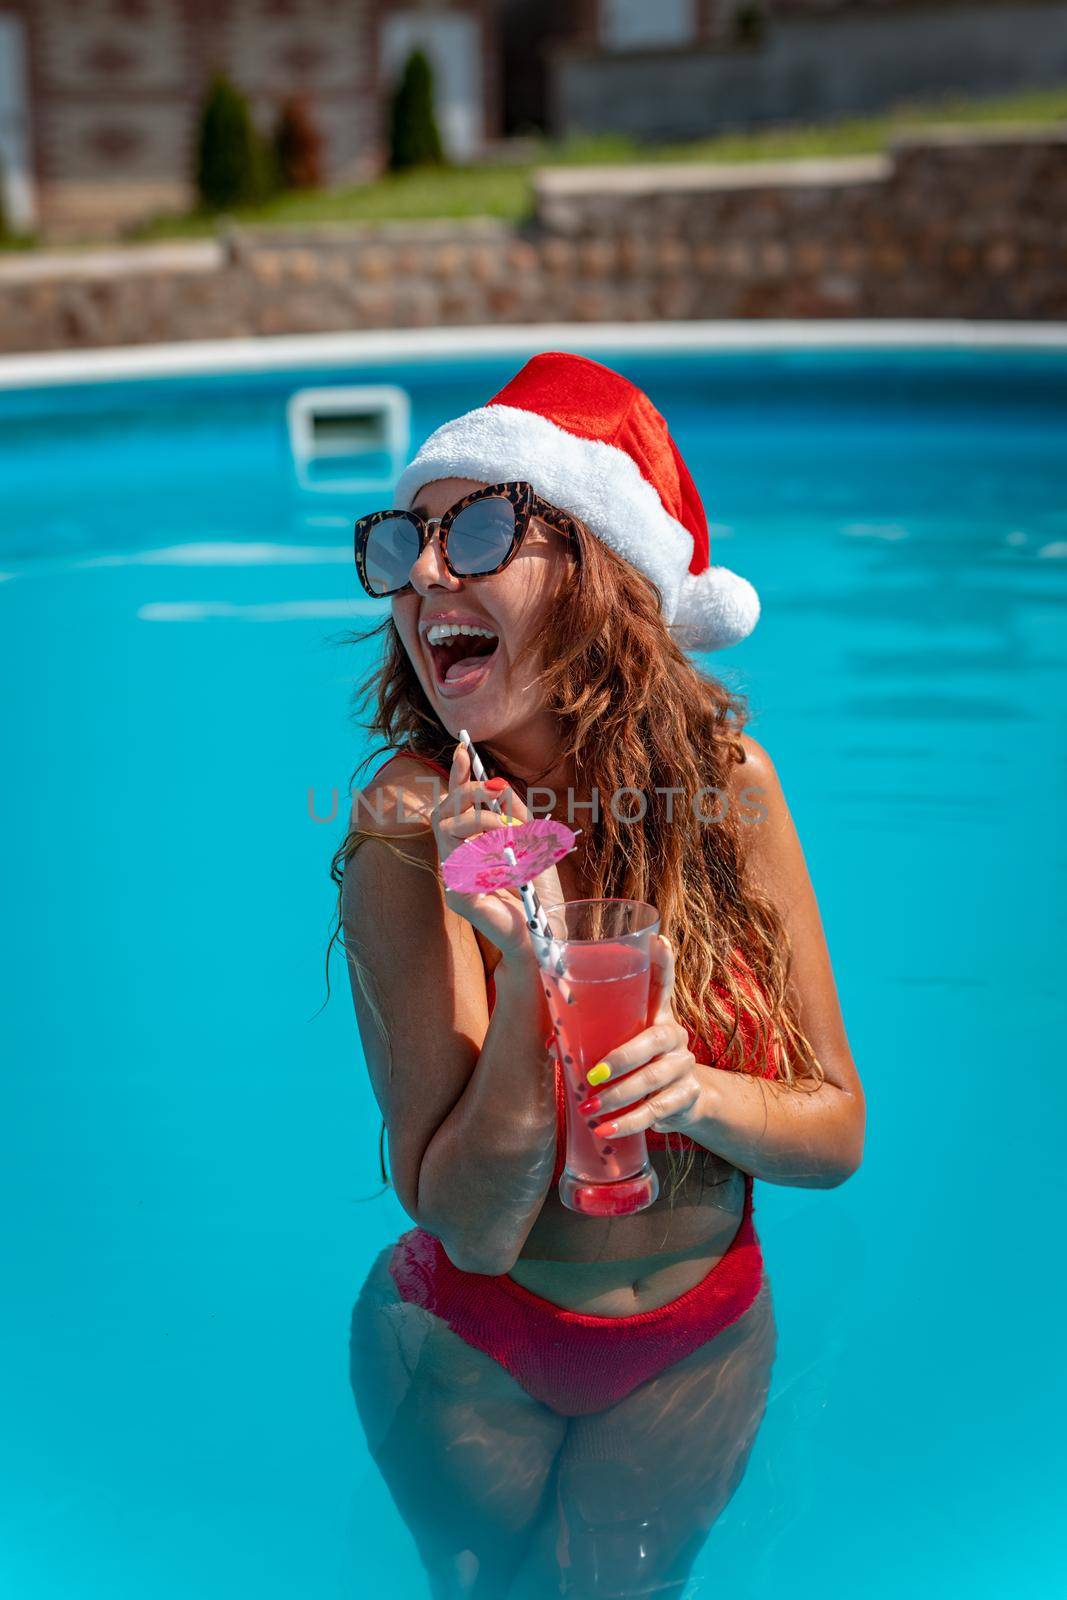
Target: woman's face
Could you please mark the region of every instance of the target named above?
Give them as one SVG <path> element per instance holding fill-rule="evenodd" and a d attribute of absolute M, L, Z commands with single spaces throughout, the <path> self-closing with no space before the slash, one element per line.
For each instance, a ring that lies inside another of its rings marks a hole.
<path fill-rule="evenodd" d="M 519 551 L 503 571 L 483 579 L 455 578 L 444 565 L 436 532 L 410 570 L 412 590 L 392 598 L 392 617 L 426 694 L 445 727 L 455 736 L 464 727 L 475 742 L 517 733 L 535 721 L 541 708 L 538 677 L 541 663 L 536 655 L 517 673 L 514 669 L 519 649 L 547 615 L 571 568 L 566 537 L 533 518 Z M 414 498 L 411 509 L 435 518 L 484 482 L 450 477 L 425 484 Z M 428 634 L 434 622 L 466 624 L 489 631 L 497 642 L 483 655 L 490 642 L 478 637 L 432 645 Z"/>

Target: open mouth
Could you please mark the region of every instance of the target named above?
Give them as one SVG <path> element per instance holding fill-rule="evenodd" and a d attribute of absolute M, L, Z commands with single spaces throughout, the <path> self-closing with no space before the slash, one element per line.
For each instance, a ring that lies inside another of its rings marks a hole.
<path fill-rule="evenodd" d="M 473 685 L 487 675 L 498 648 L 498 637 L 478 632 L 464 634 L 456 633 L 435 637 L 437 630 L 431 629 L 427 641 L 427 649 L 432 662 L 436 683 L 443 687 Z"/>

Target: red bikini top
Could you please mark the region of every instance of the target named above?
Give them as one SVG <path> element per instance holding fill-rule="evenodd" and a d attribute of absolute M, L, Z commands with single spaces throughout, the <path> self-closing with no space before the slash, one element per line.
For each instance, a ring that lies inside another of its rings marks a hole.
<path fill-rule="evenodd" d="M 756 1026 L 748 1015 L 743 1013 L 739 1026 L 743 1066 L 739 1068 L 716 1059 L 725 1047 L 727 1035 L 713 1023 L 708 1039 L 702 1039 L 687 1029 L 688 1044 L 697 1062 L 706 1065 L 718 1065 L 771 1078 L 778 1076 L 778 1058 L 776 1046 L 768 1046 L 760 1060 L 755 1054 Z M 557 1161 L 553 1181 L 562 1173 L 566 1143 L 566 1093 L 560 1058 L 553 1035 L 544 1042 L 554 1059 L 557 1120 Z M 734 971 L 739 984 L 749 995 L 755 991 L 755 980 L 743 956 L 737 951 Z M 650 1148 L 663 1148 L 672 1136 L 649 1129 L 645 1137 Z M 485 972 L 490 1017 L 495 1006 L 496 992 L 492 969 L 486 967 Z M 407 754 L 432 767 L 447 779 L 448 773 L 438 762 L 409 749 L 396 754 Z M 674 1136 L 682 1149 L 695 1142 L 682 1133 Z M 727 992 L 720 985 L 712 985 L 716 994 L 728 1007 Z"/>

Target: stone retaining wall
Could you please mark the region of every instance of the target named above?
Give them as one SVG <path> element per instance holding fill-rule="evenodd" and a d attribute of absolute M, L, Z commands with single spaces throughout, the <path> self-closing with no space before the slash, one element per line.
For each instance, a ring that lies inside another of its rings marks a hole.
<path fill-rule="evenodd" d="M 218 244 L 168 245 L 73 257 L 0 255 L 0 350 L 11 352 L 249 335 L 504 323 L 756 317 L 1067 319 L 1067 134 L 1000 131 L 990 136 L 929 135 L 898 143 L 891 156 L 754 166 L 555 169 L 538 175 L 536 217 L 523 227 L 489 220 L 350 226 L 318 230 L 229 231 Z"/>

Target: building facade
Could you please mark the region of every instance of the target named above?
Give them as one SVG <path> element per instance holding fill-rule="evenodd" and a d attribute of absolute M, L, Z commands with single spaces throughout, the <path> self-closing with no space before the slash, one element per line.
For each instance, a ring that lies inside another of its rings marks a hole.
<path fill-rule="evenodd" d="M 1063 0 L 577 0 L 562 8 L 552 0 L 502 0 L 509 30 L 522 30 L 526 60 L 536 63 L 520 118 L 510 115 L 517 64 L 509 60 L 505 106 L 508 123 L 532 122 L 555 136 L 621 134 L 652 142 L 694 139 L 726 130 L 794 122 L 820 122 L 956 93 L 977 96 L 1059 85 L 1067 78 L 1067 28 Z"/>
<path fill-rule="evenodd" d="M 49 234 L 108 231 L 161 210 L 183 210 L 191 204 L 196 118 L 212 71 L 222 68 L 249 98 L 256 123 L 266 133 L 286 95 L 302 93 L 322 136 L 329 183 L 362 182 L 379 172 L 384 161 L 388 98 L 410 48 L 421 43 L 435 67 L 438 119 L 447 153 L 457 160 L 473 158 L 497 131 L 493 0 L 205 0 L 0 0 L 0 158 L 3 162 L 5 210 L 16 227 L 38 227 Z"/>

